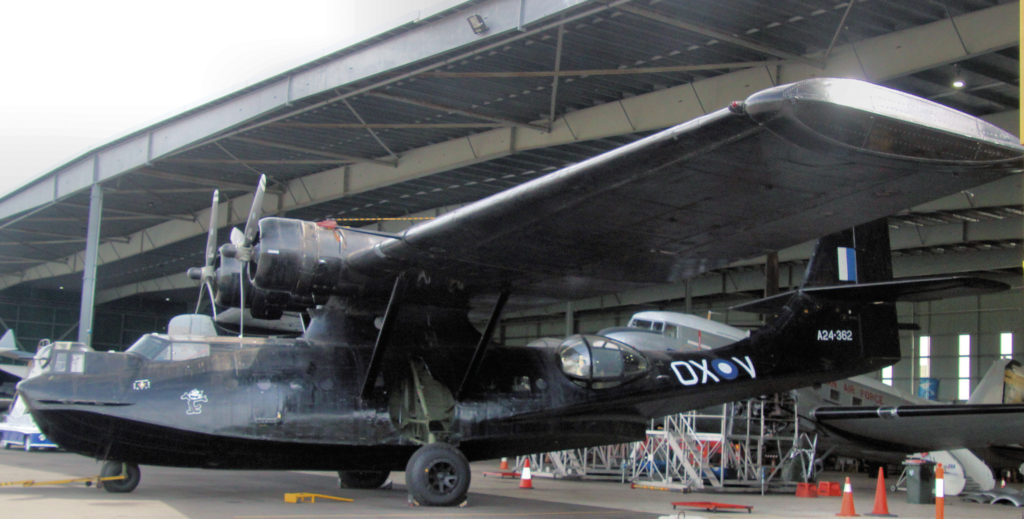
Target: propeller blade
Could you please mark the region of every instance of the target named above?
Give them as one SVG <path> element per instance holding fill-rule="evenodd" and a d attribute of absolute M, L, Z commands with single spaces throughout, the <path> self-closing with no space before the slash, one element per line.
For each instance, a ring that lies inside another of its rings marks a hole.
<path fill-rule="evenodd" d="M 258 231 L 258 224 L 259 220 L 262 216 L 263 204 L 263 200 L 266 189 L 266 176 L 261 174 L 257 190 L 254 195 L 253 203 L 246 223 L 244 234 L 244 246 L 251 246 L 255 238 Z"/>
<path fill-rule="evenodd" d="M 240 301 L 241 302 L 239 318 L 239 338 L 244 337 L 245 304 L 245 295 L 244 286 L 245 280 L 244 275 L 245 265 L 244 263 L 242 269 L 239 273 L 239 279 Z"/>
<path fill-rule="evenodd" d="M 218 220 L 219 198 L 219 190 L 215 190 L 213 194 L 210 216 L 210 223 L 208 229 L 208 238 L 206 248 L 206 267 L 212 267 L 217 257 L 217 230 Z"/>
<path fill-rule="evenodd" d="M 214 295 L 214 291 L 211 282 L 207 281 L 205 284 L 209 296 L 211 312 L 215 321 L 216 321 L 217 317 L 217 310 Z"/>

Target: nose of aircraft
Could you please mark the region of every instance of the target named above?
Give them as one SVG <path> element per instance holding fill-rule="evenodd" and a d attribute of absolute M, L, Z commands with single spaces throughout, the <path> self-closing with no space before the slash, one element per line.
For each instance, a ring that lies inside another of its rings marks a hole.
<path fill-rule="evenodd" d="M 39 380 L 43 377 L 32 377 L 34 378 L 24 379 L 16 385 L 18 394 L 23 398 L 30 407 L 36 402 L 45 399 L 46 390 L 45 388 L 46 384 Z"/>

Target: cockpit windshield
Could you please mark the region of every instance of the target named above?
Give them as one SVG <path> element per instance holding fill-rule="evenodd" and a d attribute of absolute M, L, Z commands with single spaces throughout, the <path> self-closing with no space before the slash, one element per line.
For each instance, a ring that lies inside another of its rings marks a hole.
<path fill-rule="evenodd" d="M 209 343 L 182 341 L 173 341 L 154 335 L 144 335 L 128 349 L 126 353 L 134 353 L 153 361 L 182 361 L 209 356 L 210 352 Z"/>

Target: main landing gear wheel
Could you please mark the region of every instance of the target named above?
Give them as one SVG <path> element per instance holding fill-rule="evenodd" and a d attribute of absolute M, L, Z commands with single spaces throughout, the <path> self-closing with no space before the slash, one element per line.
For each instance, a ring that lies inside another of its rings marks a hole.
<path fill-rule="evenodd" d="M 373 489 L 380 488 L 387 480 L 391 471 L 353 470 L 347 471 L 338 471 L 339 481 L 340 488 L 361 489 Z"/>
<path fill-rule="evenodd" d="M 108 492 L 115 493 L 127 493 L 132 491 L 138 486 L 141 477 L 141 473 L 137 464 L 114 461 L 106 461 L 103 466 L 100 475 L 102 477 L 114 477 L 124 474 L 124 479 L 101 481 L 102 488 Z"/>
<path fill-rule="evenodd" d="M 410 458 L 406 467 L 406 484 L 410 496 L 416 503 L 432 506 L 451 506 L 463 503 L 469 487 L 471 474 L 468 461 L 456 447 L 443 443 L 432 443 L 421 447 Z"/>

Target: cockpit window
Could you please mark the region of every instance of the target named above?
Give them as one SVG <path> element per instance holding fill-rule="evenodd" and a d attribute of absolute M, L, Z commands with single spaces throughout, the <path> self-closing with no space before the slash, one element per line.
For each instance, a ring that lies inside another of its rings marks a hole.
<path fill-rule="evenodd" d="M 648 370 L 647 359 L 637 350 L 623 343 L 604 337 L 592 335 L 575 335 L 563 342 L 559 352 L 559 356 L 563 373 L 579 385 L 598 389 L 617 386 L 641 375 Z"/>
<path fill-rule="evenodd" d="M 651 321 L 639 319 L 632 319 L 628 325 L 630 327 L 645 329 L 651 329 L 653 324 Z"/>
<path fill-rule="evenodd" d="M 167 349 L 169 342 L 156 336 L 148 335 L 144 335 L 131 346 L 126 352 L 140 355 L 151 360 L 169 360 Z"/>
<path fill-rule="evenodd" d="M 165 339 L 152 335 L 145 335 L 129 348 L 126 352 L 135 353 L 153 361 L 180 361 L 209 356 L 210 352 L 209 344 L 194 342 L 171 342 Z"/>

